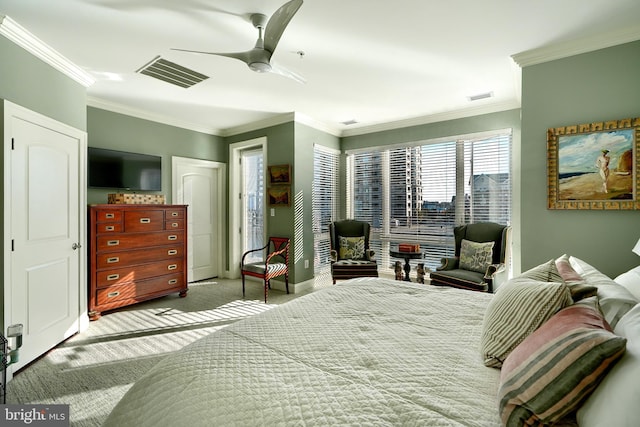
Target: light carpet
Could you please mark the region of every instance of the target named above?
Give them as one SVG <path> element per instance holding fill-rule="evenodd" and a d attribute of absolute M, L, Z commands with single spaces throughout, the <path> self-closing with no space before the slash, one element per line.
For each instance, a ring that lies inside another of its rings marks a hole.
<path fill-rule="evenodd" d="M 7 404 L 70 404 L 70 425 L 86 427 L 101 425 L 117 402 L 136 380 L 153 366 L 166 354 L 179 350 L 188 344 L 235 321 L 260 313 L 299 296 L 276 290 L 269 291 L 268 305 L 264 303 L 262 286 L 256 282 L 248 282 L 246 295 L 243 299 L 240 280 L 214 279 L 190 284 L 187 298 L 180 298 L 175 294 L 139 304 L 106 314 L 100 319 L 90 323 L 88 330 L 72 337 L 17 373 L 7 386 Z M 327 284 L 317 283 L 316 289 Z"/>

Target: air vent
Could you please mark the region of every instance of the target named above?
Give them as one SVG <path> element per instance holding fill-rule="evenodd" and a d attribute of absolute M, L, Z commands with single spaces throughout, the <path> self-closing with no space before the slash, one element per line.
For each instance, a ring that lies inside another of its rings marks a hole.
<path fill-rule="evenodd" d="M 469 101 L 475 101 L 479 100 L 493 97 L 493 92 L 485 92 L 487 93 L 483 93 L 474 95 L 468 97 Z"/>
<path fill-rule="evenodd" d="M 350 125 L 357 124 L 358 122 L 358 121 L 354 119 L 349 119 L 351 120 L 348 120 L 341 122 L 341 124 L 346 125 Z"/>
<path fill-rule="evenodd" d="M 151 61 L 135 72 L 137 72 L 184 88 L 188 88 L 209 78 L 209 77 L 175 63 L 162 59 L 159 55 Z"/>

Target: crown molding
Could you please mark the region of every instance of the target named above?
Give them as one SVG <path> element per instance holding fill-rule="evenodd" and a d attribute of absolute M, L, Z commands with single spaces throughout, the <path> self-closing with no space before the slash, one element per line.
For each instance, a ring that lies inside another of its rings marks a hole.
<path fill-rule="evenodd" d="M 56 51 L 47 45 L 9 17 L 5 15 L 0 15 L 0 34 L 37 57 L 82 85 L 88 87 L 95 83 L 95 79 L 91 75 L 81 68 L 73 63 Z"/>
<path fill-rule="evenodd" d="M 352 129 L 347 129 L 343 131 L 341 136 L 345 137 L 361 135 L 378 132 L 387 131 L 445 121 L 504 111 L 520 108 L 520 102 L 515 100 L 493 103 L 477 107 L 452 111 L 400 120 L 359 127 Z"/>
<path fill-rule="evenodd" d="M 635 26 L 618 30 L 612 33 L 574 40 L 534 49 L 512 55 L 511 58 L 521 67 L 525 67 L 589 52 L 614 46 L 638 40 L 640 39 L 640 27 Z"/>
<path fill-rule="evenodd" d="M 290 122 L 295 121 L 295 112 L 289 112 L 287 113 L 277 114 L 271 117 L 253 122 L 233 127 L 222 129 L 220 132 L 220 136 L 224 137 L 228 137 L 262 129 Z"/>
<path fill-rule="evenodd" d="M 94 97 L 87 97 L 87 104 L 88 106 L 130 116 L 163 124 L 168 125 L 217 136 L 221 136 L 222 131 L 220 129 L 204 126 L 201 124 L 177 120 L 173 117 L 153 113 L 143 110 L 120 104 Z"/>

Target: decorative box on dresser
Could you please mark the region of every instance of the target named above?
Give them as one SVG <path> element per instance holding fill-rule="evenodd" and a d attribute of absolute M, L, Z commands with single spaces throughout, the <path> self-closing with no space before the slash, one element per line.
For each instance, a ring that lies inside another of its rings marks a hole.
<path fill-rule="evenodd" d="M 93 321 L 99 318 L 102 312 L 130 305 L 176 292 L 183 298 L 187 293 L 187 277 L 185 269 L 187 264 L 186 235 L 186 205 L 169 205 L 101 204 L 89 206 L 90 244 L 89 317 Z"/>

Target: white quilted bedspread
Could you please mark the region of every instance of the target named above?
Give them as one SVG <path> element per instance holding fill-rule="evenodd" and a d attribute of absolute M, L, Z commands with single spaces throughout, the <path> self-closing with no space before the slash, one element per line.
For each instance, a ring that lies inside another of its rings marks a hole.
<path fill-rule="evenodd" d="M 379 279 L 352 279 L 301 297 L 263 313 L 235 323 L 206 337 L 167 357 L 133 385 L 111 413 L 105 426 L 241 426 L 246 425 L 349 426 L 353 425 L 426 426 L 499 426 L 496 399 L 499 371 L 482 365 L 479 348 L 482 319 L 491 295 L 467 291 Z"/>

